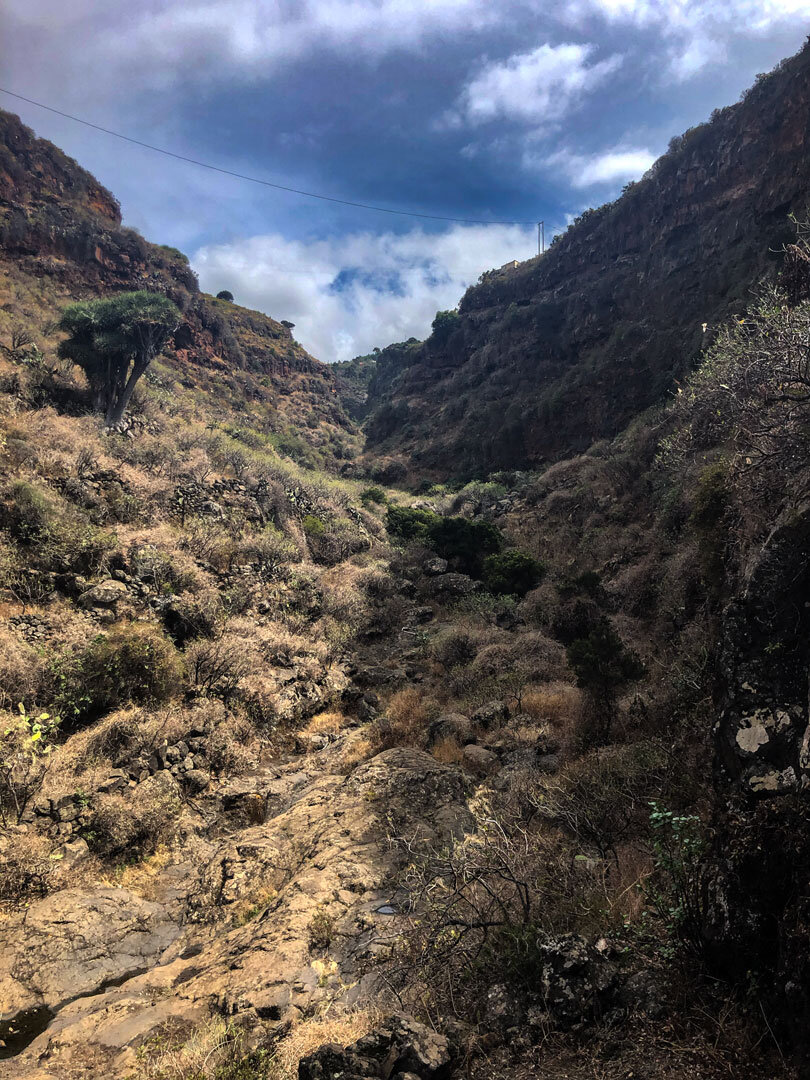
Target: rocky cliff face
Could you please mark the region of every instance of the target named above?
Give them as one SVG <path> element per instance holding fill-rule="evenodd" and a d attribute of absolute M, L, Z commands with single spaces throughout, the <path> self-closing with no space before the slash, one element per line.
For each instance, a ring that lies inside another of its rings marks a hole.
<path fill-rule="evenodd" d="M 766 273 L 790 232 L 789 213 L 804 214 L 810 191 L 810 165 L 805 150 L 810 119 L 810 50 L 804 50 L 757 83 L 739 104 L 716 112 L 711 122 L 684 133 L 639 183 L 631 185 L 617 202 L 586 213 L 544 254 L 513 269 L 488 273 L 461 298 L 457 326 L 439 340 L 435 334 L 417 350 L 405 353 L 394 380 L 372 386 L 368 440 L 375 450 L 407 456 L 415 468 L 442 476 L 480 474 L 500 468 L 523 467 L 565 455 L 618 432 L 638 411 L 663 397 L 694 363 L 713 327 L 746 305 L 753 284 Z"/>

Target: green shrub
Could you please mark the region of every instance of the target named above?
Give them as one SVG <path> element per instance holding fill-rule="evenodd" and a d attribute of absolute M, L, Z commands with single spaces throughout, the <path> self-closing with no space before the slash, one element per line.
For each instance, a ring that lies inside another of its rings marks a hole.
<path fill-rule="evenodd" d="M 445 344 L 452 334 L 461 324 L 461 318 L 457 310 L 453 309 L 451 310 L 437 311 L 431 327 L 433 341 L 440 345 Z"/>
<path fill-rule="evenodd" d="M 607 619 L 603 619 L 585 637 L 576 639 L 566 648 L 568 660 L 577 677 L 578 685 L 599 695 L 615 689 L 624 683 L 641 677 L 644 673 L 644 667 L 637 655 L 626 648 Z"/>
<path fill-rule="evenodd" d="M 483 561 L 483 581 L 490 592 L 521 597 L 537 586 L 542 579 L 545 569 L 542 563 L 527 554 L 514 550 L 491 555 Z"/>
<path fill-rule="evenodd" d="M 602 602 L 605 598 L 600 576 L 597 571 L 586 571 L 573 577 L 563 579 L 558 586 L 560 596 L 565 598 L 580 595 L 585 595 L 598 602 Z"/>
<path fill-rule="evenodd" d="M 727 510 L 729 502 L 728 477 L 728 465 L 724 462 L 717 462 L 703 469 L 698 479 L 694 493 L 692 509 L 689 520 L 690 524 L 700 532 L 711 532 L 719 526 Z"/>
<path fill-rule="evenodd" d="M 308 538 L 317 539 L 324 536 L 326 532 L 326 527 L 323 520 L 312 514 L 307 514 L 302 520 L 302 527 L 305 534 Z"/>
<path fill-rule="evenodd" d="M 390 506 L 386 516 L 386 526 L 389 533 L 393 536 L 406 541 L 414 540 L 429 543 L 430 527 L 440 520 L 438 515 L 431 511 L 416 509 L 408 507 Z"/>
<path fill-rule="evenodd" d="M 387 501 L 387 497 L 384 490 L 378 486 L 371 486 L 363 490 L 360 495 L 360 500 L 364 506 L 368 507 L 372 504 L 385 505 Z"/>
<path fill-rule="evenodd" d="M 54 700 L 62 717 L 76 721 L 93 719 L 126 703 L 146 704 L 166 701 L 180 690 L 184 673 L 179 654 L 166 636 L 154 626 L 134 623 L 115 628 L 93 639 L 80 654 L 62 654 L 52 661 L 51 672 L 55 682 Z"/>
<path fill-rule="evenodd" d="M 457 569 L 472 576 L 479 576 L 486 556 L 499 552 L 504 540 L 499 529 L 491 522 L 481 519 L 471 520 L 459 517 L 439 518 L 429 529 L 428 540 L 430 545 L 438 554 L 452 562 Z"/>
<path fill-rule="evenodd" d="M 706 856 L 708 845 L 706 833 L 699 817 L 691 814 L 678 814 L 654 801 L 650 801 L 650 820 L 655 875 L 647 887 L 648 898 L 663 921 L 669 933 L 689 951 L 700 953 L 705 945 L 703 930 L 706 919 Z"/>
<path fill-rule="evenodd" d="M 595 730 L 592 734 L 599 739 L 605 739 L 609 734 L 615 710 L 616 693 L 621 686 L 642 676 L 645 670 L 640 658 L 632 651 L 626 648 L 606 617 L 602 616 L 585 637 L 575 638 L 567 647 L 566 651 L 569 664 L 577 676 L 578 685 L 586 691 L 590 701 Z"/>
<path fill-rule="evenodd" d="M 455 569 L 473 576 L 480 576 L 485 558 L 500 551 L 504 537 L 495 525 L 485 519 L 469 519 L 461 517 L 443 517 L 431 511 L 413 508 L 391 506 L 387 513 L 386 524 L 390 534 L 403 540 L 421 542 L 452 563 Z"/>
<path fill-rule="evenodd" d="M 730 506 L 729 471 L 726 462 L 717 462 L 702 469 L 695 488 L 689 523 L 698 535 L 699 541 L 698 552 L 703 579 L 715 589 L 721 585 L 728 538 L 726 519 Z"/>
<path fill-rule="evenodd" d="M 53 493 L 26 481 L 17 481 L 11 487 L 4 514 L 10 533 L 30 552 L 30 560 L 49 571 L 88 574 L 96 573 L 117 543 L 115 536 L 93 525 L 80 511 L 66 503 Z"/>

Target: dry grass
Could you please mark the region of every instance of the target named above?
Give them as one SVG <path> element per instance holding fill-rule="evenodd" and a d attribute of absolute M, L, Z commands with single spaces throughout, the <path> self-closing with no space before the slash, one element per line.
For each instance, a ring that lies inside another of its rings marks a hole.
<path fill-rule="evenodd" d="M 0 626 L 0 709 L 13 710 L 21 701 L 31 710 L 42 703 L 40 694 L 43 687 L 45 672 L 45 663 L 41 654 L 8 628 Z"/>
<path fill-rule="evenodd" d="M 51 845 L 45 838 L 29 833 L 11 833 L 0 838 L 0 903 L 28 902 L 35 897 L 45 895 L 51 887 L 53 873 L 58 864 L 50 859 Z"/>
<path fill-rule="evenodd" d="M 159 773 L 143 781 L 124 796 L 117 794 L 103 794 L 94 801 L 88 834 L 91 839 L 91 849 L 101 857 L 138 859 L 155 854 L 157 850 L 168 843 L 174 835 L 181 806 L 178 792 L 165 773 Z"/>
<path fill-rule="evenodd" d="M 158 899 L 159 893 L 159 879 L 162 872 L 171 861 L 171 852 L 166 846 L 160 845 L 153 854 L 148 856 L 136 863 L 129 864 L 119 867 L 113 875 L 110 884 L 127 889 L 146 900 L 151 901 Z"/>
<path fill-rule="evenodd" d="M 381 1021 L 382 1013 L 377 1008 L 369 1007 L 364 1009 L 330 1017 L 326 1016 L 304 1021 L 293 1027 L 289 1034 L 279 1042 L 267 1075 L 267 1080 L 296 1080 L 300 1061 L 326 1043 L 335 1043 L 343 1047 L 350 1045 L 370 1032 Z"/>
<path fill-rule="evenodd" d="M 582 692 L 579 688 L 562 682 L 555 682 L 525 692 L 521 701 L 521 711 L 543 724 L 550 724 L 564 743 L 573 743 L 576 739 L 581 727 L 583 708 Z"/>
<path fill-rule="evenodd" d="M 325 711 L 312 717 L 304 729 L 304 733 L 313 734 L 337 736 L 347 724 L 347 719 L 341 712 L 335 711 Z"/>
<path fill-rule="evenodd" d="M 383 748 L 382 742 L 373 729 L 352 731 L 348 734 L 338 752 L 332 759 L 332 770 L 337 773 L 350 774 L 355 768 L 380 752 Z"/>
<path fill-rule="evenodd" d="M 164 1037 L 149 1040 L 139 1050 L 137 1072 L 128 1074 L 125 1080 L 212 1080 L 219 1075 L 260 1076 L 265 1080 L 297 1080 L 299 1062 L 327 1042 L 346 1047 L 370 1032 L 381 1021 L 382 1013 L 373 1007 L 334 1015 L 317 1017 L 299 1022 L 273 1048 L 255 1052 L 256 1064 L 250 1065 L 243 1071 L 237 1068 L 249 1054 L 246 1035 L 234 1022 L 215 1017 L 197 1027 L 182 1041 Z"/>
<path fill-rule="evenodd" d="M 449 736 L 440 739 L 435 742 L 430 751 L 433 757 L 438 761 L 444 764 L 455 764 L 460 765 L 463 760 L 463 748 L 454 737 Z"/>
<path fill-rule="evenodd" d="M 214 1017 L 194 1030 L 186 1040 L 179 1044 L 156 1038 L 145 1043 L 138 1052 L 138 1072 L 129 1074 L 124 1080 L 200 1080 L 214 1076 L 217 1069 L 225 1065 L 235 1063 L 242 1056 L 243 1036 L 234 1025 L 219 1017 Z"/>
<path fill-rule="evenodd" d="M 428 724 L 440 714 L 441 709 L 438 701 L 424 690 L 416 687 L 407 687 L 393 694 L 386 705 L 385 714 L 390 722 L 390 732 L 386 738 L 387 745 L 422 745 L 425 741 Z"/>

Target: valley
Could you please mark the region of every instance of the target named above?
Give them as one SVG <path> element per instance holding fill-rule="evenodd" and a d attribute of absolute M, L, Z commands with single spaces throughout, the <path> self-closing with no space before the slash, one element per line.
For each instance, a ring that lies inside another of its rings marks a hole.
<path fill-rule="evenodd" d="M 0 1072 L 11 1080 L 346 1080 L 783 1078 L 810 1076 L 807 893 L 810 860 L 808 671 L 810 506 L 807 502 L 810 299 L 806 156 L 810 55 L 806 47 L 704 126 L 687 133 L 616 202 L 586 213 L 542 256 L 483 276 L 422 342 L 412 339 L 334 367 L 307 354 L 288 324 L 202 291 L 185 255 L 123 227 L 117 201 L 88 172 L 5 111 L 0 116 Z M 147 294 L 165 297 L 178 312 L 119 424 L 109 428 L 94 408 L 95 361 L 67 356 L 64 308 L 80 304 L 96 350 L 110 363 L 130 354 L 98 329 L 102 302 Z"/>

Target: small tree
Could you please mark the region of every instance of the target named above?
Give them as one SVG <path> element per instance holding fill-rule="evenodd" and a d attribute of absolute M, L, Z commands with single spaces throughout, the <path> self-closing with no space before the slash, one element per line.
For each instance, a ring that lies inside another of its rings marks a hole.
<path fill-rule="evenodd" d="M 58 718 L 52 718 L 47 712 L 36 716 L 30 716 L 21 702 L 18 707 L 19 715 L 0 730 L 0 824 L 6 827 L 12 824 L 19 824 L 28 806 L 42 786 L 50 759 L 51 747 L 50 740 L 59 722 Z"/>
<path fill-rule="evenodd" d="M 222 290 L 216 294 L 216 298 L 222 300 L 232 303 L 234 302 L 234 297 L 232 293 L 228 290 Z"/>
<path fill-rule="evenodd" d="M 452 334 L 462 322 L 457 309 L 438 311 L 437 312 L 432 324 L 432 337 L 435 343 L 439 345 L 444 345 Z"/>
<path fill-rule="evenodd" d="M 567 647 L 567 659 L 577 677 L 578 684 L 588 694 L 593 708 L 598 737 L 605 739 L 609 736 L 615 710 L 616 694 L 622 686 L 641 677 L 645 669 L 637 655 L 625 647 L 618 635 L 606 618 L 602 617 L 590 630 L 587 636 L 574 639 Z"/>
<path fill-rule="evenodd" d="M 94 408 L 105 415 L 106 424 L 111 427 L 120 423 L 138 380 L 142 376 L 179 324 L 181 316 L 177 307 L 166 296 L 145 291 L 136 291 L 94 301 L 86 301 L 71 305 L 64 310 L 59 326 L 70 335 L 59 345 L 59 356 L 73 361 L 82 368 L 95 395 Z"/>

